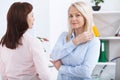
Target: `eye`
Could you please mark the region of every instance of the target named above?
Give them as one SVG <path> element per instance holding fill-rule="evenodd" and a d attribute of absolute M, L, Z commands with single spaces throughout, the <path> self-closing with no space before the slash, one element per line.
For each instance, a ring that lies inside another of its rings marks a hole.
<path fill-rule="evenodd" d="M 82 16 L 80 14 L 76 14 L 76 17 Z"/>
<path fill-rule="evenodd" d="M 69 15 L 69 18 L 72 18 L 73 16 L 74 15 Z"/>

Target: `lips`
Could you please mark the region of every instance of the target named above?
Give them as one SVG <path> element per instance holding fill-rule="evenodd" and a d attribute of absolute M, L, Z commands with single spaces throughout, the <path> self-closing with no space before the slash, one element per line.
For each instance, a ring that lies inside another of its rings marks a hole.
<path fill-rule="evenodd" d="M 72 25 L 76 25 L 78 23 L 72 23 Z"/>

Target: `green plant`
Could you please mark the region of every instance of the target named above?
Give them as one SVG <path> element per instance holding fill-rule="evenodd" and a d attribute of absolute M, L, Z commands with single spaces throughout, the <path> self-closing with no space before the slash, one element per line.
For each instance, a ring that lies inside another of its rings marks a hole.
<path fill-rule="evenodd" d="M 101 3 L 104 3 L 104 0 L 93 0 L 91 1 L 95 3 L 95 6 L 97 6 Z"/>

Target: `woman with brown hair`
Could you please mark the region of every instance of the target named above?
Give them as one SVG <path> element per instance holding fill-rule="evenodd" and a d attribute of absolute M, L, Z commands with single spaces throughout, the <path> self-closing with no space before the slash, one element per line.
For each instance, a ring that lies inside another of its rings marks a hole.
<path fill-rule="evenodd" d="M 32 11 L 33 7 L 30 3 L 26 2 L 14 2 L 9 9 L 9 10 L 7 14 L 7 30 L 5 34 L 2 38 L 0 42 L 0 74 L 2 75 L 2 79 L 5 80 L 50 80 L 50 71 L 48 67 L 48 60 L 47 60 L 43 49 L 41 43 L 38 39 L 31 36 L 27 34 L 26 35 L 26 31 L 30 28 L 32 28 L 34 20 L 33 13 Z"/>

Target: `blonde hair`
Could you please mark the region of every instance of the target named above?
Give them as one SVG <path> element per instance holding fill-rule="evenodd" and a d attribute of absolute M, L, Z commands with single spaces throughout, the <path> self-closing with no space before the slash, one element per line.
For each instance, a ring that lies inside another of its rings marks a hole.
<path fill-rule="evenodd" d="M 94 24 L 93 19 L 92 10 L 87 4 L 82 1 L 78 1 L 80 2 L 76 2 L 72 4 L 69 8 L 70 10 L 71 7 L 75 7 L 83 16 L 85 20 L 85 26 L 84 24 L 85 30 L 85 31 L 92 32 L 92 25 Z M 73 31 L 70 26 L 69 29 L 68 33 L 66 37 L 66 41 L 69 41 L 70 39 L 70 35 L 71 35 Z"/>

